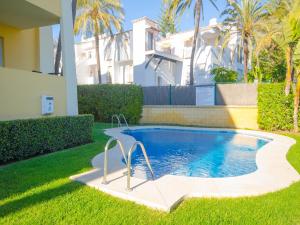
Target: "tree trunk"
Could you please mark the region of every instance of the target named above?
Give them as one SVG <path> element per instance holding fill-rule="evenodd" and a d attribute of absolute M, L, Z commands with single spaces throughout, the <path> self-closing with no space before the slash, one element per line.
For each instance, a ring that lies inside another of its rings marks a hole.
<path fill-rule="evenodd" d="M 60 62 L 61 62 L 62 52 L 61 37 L 61 33 L 60 31 L 59 35 L 57 47 L 56 53 L 55 60 L 54 70 L 55 74 L 59 74 Z M 72 0 L 72 9 L 73 23 L 73 27 L 74 25 L 74 24 L 76 16 L 76 12 L 77 0 Z"/>
<path fill-rule="evenodd" d="M 200 21 L 201 5 L 202 0 L 198 0 L 196 1 L 195 10 L 195 23 L 194 34 L 192 46 L 192 49 L 190 63 L 190 75 L 189 80 L 190 85 L 194 85 L 194 59 L 197 45 L 197 41 L 199 32 Z"/>
<path fill-rule="evenodd" d="M 100 85 L 101 83 L 101 71 L 100 56 L 99 41 L 99 36 L 98 32 L 95 32 L 95 39 L 96 55 L 97 69 L 98 81 Z"/>
<path fill-rule="evenodd" d="M 299 130 L 298 120 L 299 108 L 300 89 L 300 70 L 297 70 L 297 78 L 296 89 L 294 99 L 294 113 L 293 117 L 294 123 L 294 132 L 298 132 Z"/>
<path fill-rule="evenodd" d="M 286 79 L 285 94 L 286 96 L 290 93 L 292 77 L 292 51 L 290 47 L 287 47 L 285 52 L 286 62 L 287 71 L 286 72 Z"/>
<path fill-rule="evenodd" d="M 243 61 L 244 59 L 244 80 L 246 84 L 248 81 L 248 61 L 249 55 L 248 42 L 247 38 L 244 38 L 243 45 L 244 57 Z"/>

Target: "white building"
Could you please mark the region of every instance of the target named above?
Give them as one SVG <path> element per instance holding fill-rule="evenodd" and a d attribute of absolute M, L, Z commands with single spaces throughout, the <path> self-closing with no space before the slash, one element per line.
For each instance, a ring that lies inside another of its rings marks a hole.
<path fill-rule="evenodd" d="M 100 39 L 100 55 L 101 63 L 102 83 L 125 84 L 133 83 L 144 86 L 169 85 L 187 85 L 189 81 L 189 74 L 193 35 L 194 31 L 181 32 L 163 37 L 161 37 L 157 23 L 145 17 L 132 21 L 133 25 L 132 30 L 117 34 L 112 37 L 103 35 Z M 236 70 L 242 78 L 243 70 L 241 54 L 233 54 L 236 50 L 237 37 L 232 37 L 230 42 L 221 55 L 221 43 L 217 44 L 217 40 L 222 28 L 220 24 L 217 24 L 216 19 L 211 19 L 209 25 L 200 29 L 199 41 L 196 50 L 194 68 L 195 84 L 211 83 L 213 78 L 210 72 L 213 67 L 218 66 L 222 66 Z M 97 84 L 98 80 L 97 76 L 94 37 L 87 39 L 83 39 L 80 43 L 76 44 L 76 54 L 77 78 L 79 84 Z"/>

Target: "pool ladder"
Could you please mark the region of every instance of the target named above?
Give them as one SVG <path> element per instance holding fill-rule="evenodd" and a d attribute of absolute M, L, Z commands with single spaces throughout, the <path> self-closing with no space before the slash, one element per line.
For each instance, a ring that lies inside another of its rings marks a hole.
<path fill-rule="evenodd" d="M 151 173 L 153 179 L 154 179 L 154 175 L 148 156 L 145 148 L 143 144 L 144 143 L 142 143 L 138 141 L 134 142 L 132 146 L 130 147 L 127 158 L 125 153 L 124 146 L 120 140 L 116 138 L 110 138 L 107 143 L 105 147 L 104 158 L 104 171 L 102 184 L 108 184 L 107 180 L 108 170 L 108 153 L 109 147 L 113 141 L 116 141 L 119 147 L 125 161 L 127 168 L 127 183 L 126 190 L 128 191 L 132 191 L 131 184 L 130 186 L 131 172 L 131 161 L 133 152 L 135 151 L 137 146 L 140 146 L 141 148 L 148 167 Z"/>
<path fill-rule="evenodd" d="M 125 124 L 127 128 L 128 129 L 129 129 L 129 125 L 128 124 L 125 116 L 123 115 L 125 114 L 114 114 L 111 119 L 111 125 L 112 129 L 114 127 L 114 123 L 115 119 L 117 120 L 117 124 L 119 128 L 122 127 L 122 119 Z"/>

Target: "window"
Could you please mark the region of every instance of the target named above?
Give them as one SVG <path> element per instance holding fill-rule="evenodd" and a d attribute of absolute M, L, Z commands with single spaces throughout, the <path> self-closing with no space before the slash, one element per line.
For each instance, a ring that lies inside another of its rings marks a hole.
<path fill-rule="evenodd" d="M 3 38 L 0 37 L 0 67 L 4 67 L 4 42 Z"/>
<path fill-rule="evenodd" d="M 239 46 L 237 49 L 237 62 L 239 63 L 243 63 L 243 48 Z"/>
<path fill-rule="evenodd" d="M 91 59 L 92 57 L 92 52 L 90 50 L 88 53 L 88 58 Z"/>
<path fill-rule="evenodd" d="M 94 77 L 95 73 L 95 68 L 94 67 L 90 67 L 89 70 L 89 75 L 90 77 Z"/>
<path fill-rule="evenodd" d="M 128 70 L 127 68 L 128 78 L 128 84 L 132 84 L 134 80 L 133 79 L 133 69 L 131 65 L 129 65 L 127 66 Z"/>
<path fill-rule="evenodd" d="M 109 70 L 107 73 L 107 77 L 106 80 L 107 78 L 106 83 L 108 84 L 112 84 L 112 78 L 111 73 Z"/>
<path fill-rule="evenodd" d="M 153 50 L 154 48 L 154 34 L 151 32 L 147 32 L 147 37 L 146 50 Z"/>
<path fill-rule="evenodd" d="M 111 61 L 112 59 L 111 54 L 112 56 L 111 51 L 111 46 L 110 48 L 106 48 L 104 54 L 106 62 L 107 61 Z"/>

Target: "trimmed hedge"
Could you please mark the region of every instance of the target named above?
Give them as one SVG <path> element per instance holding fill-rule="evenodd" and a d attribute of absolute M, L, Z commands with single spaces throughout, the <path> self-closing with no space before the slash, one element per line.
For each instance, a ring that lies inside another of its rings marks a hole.
<path fill-rule="evenodd" d="M 134 124 L 138 123 L 141 117 L 143 104 L 143 92 L 141 86 L 131 85 L 121 85 L 103 84 L 101 85 L 82 85 L 78 86 L 78 98 L 79 112 L 84 114 L 86 113 L 93 114 L 96 121 L 107 122 L 111 122 L 111 118 L 113 114 L 118 114 L 123 113 L 127 119 L 128 123 Z"/>
<path fill-rule="evenodd" d="M 94 120 L 92 115 L 82 115 L 78 116 L 53 117 L 34 119 L 7 121 L 0 122 L 0 164 L 12 161 L 24 159 L 37 155 L 56 151 L 92 142 L 92 129 Z"/>
<path fill-rule="evenodd" d="M 285 87 L 284 83 L 274 83 L 270 84 L 258 84 L 258 123 L 260 128 L 265 130 L 274 131 L 279 130 L 288 131 L 293 129 L 293 95 L 291 94 L 285 97 L 284 91 L 284 87 Z"/>

